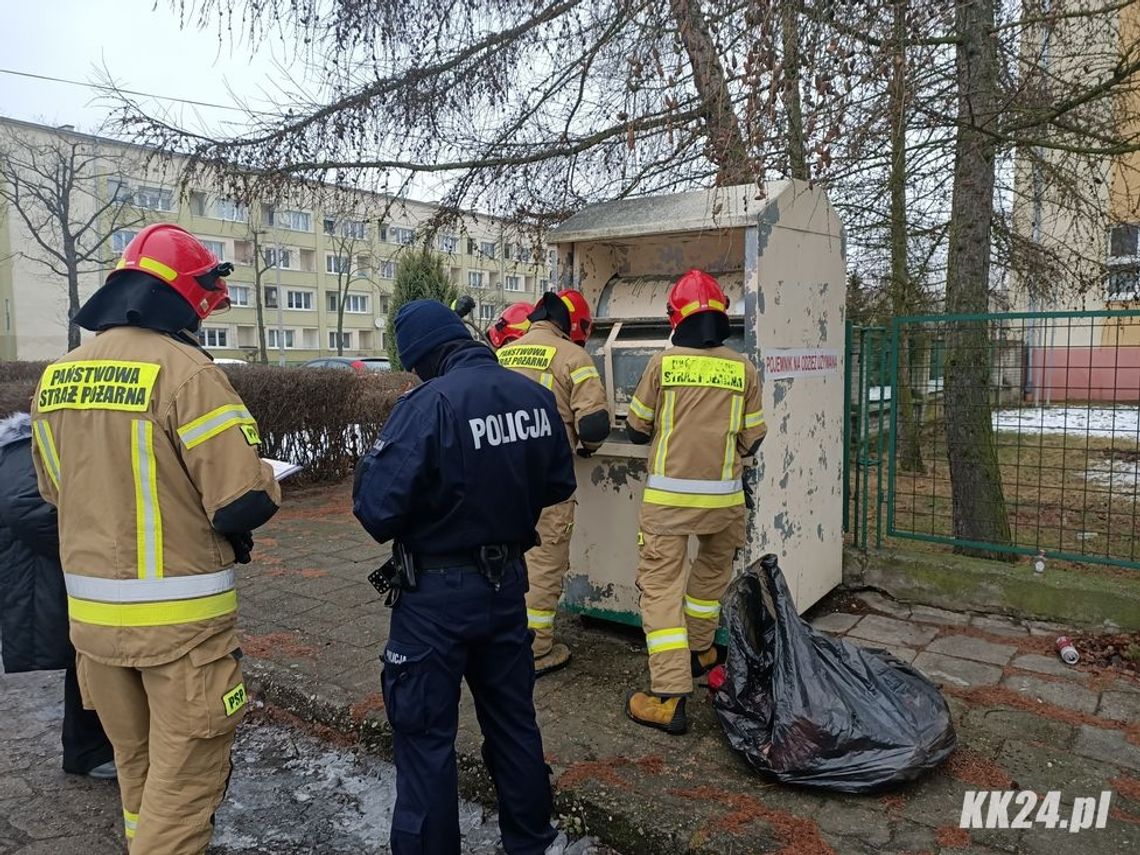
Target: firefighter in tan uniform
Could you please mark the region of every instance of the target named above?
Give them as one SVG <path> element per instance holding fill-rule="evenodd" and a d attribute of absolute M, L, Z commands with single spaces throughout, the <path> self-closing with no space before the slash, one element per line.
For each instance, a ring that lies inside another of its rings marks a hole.
<path fill-rule="evenodd" d="M 224 276 L 231 272 L 203 244 L 176 225 L 149 225 L 130 242 L 118 266 L 76 316 L 76 323 L 99 334 L 44 370 L 31 414 L 40 491 L 59 509 L 61 553 L 79 681 L 85 704 L 98 712 L 115 750 L 128 848 L 136 855 L 195 855 L 205 852 L 230 771 L 230 747 L 246 704 L 237 637 L 234 561 L 248 562 L 253 530 L 273 516 L 281 497 L 270 467 L 258 459 L 258 427 L 223 373 L 198 346 L 191 333 L 213 309 L 229 304 Z"/>
<path fill-rule="evenodd" d="M 730 580 L 735 551 L 744 544 L 746 511 L 742 477 L 742 457 L 753 454 L 765 435 L 757 370 L 746 358 L 722 344 L 729 334 L 726 297 L 714 277 L 695 269 L 681 276 L 670 292 L 667 311 L 674 330 L 671 347 L 651 358 L 630 403 L 626 430 L 632 442 L 651 445 L 647 481 L 640 515 L 638 583 L 643 626 L 647 638 L 652 691 L 632 693 L 627 701 L 627 715 L 636 722 L 678 735 L 686 731 L 685 698 L 692 691 L 693 679 L 706 673 L 717 661 L 714 639 L 720 613 L 720 600 Z M 700 551 L 690 567 L 686 568 L 689 536 L 698 536 Z"/>
<path fill-rule="evenodd" d="M 500 363 L 537 381 L 554 393 L 571 447 L 582 457 L 589 457 L 610 433 L 610 419 L 605 392 L 593 362 L 584 349 L 592 324 L 589 307 L 583 295 L 574 289 L 544 294 L 530 315 L 530 328 L 523 336 L 498 351 Z M 576 501 L 572 499 L 544 509 L 538 523 L 539 544 L 526 553 L 529 587 L 526 597 L 529 627 L 534 633 L 533 652 L 537 677 L 567 665 L 571 653 L 565 644 L 553 642 L 555 614 L 568 564 Z"/>

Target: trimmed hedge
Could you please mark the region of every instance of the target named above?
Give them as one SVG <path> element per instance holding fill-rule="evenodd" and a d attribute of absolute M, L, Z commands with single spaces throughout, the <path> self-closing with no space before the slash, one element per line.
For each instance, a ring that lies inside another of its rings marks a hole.
<path fill-rule="evenodd" d="M 261 456 L 285 460 L 302 465 L 304 470 L 291 478 L 289 483 L 316 483 L 336 481 L 351 475 L 359 458 L 373 445 L 398 396 L 416 382 L 414 375 L 399 372 L 359 374 L 340 370 L 282 368 L 275 366 L 226 366 L 222 368 L 256 420 L 262 440 Z M 46 363 L 0 363 L 0 418 L 28 408 L 37 383 Z"/>

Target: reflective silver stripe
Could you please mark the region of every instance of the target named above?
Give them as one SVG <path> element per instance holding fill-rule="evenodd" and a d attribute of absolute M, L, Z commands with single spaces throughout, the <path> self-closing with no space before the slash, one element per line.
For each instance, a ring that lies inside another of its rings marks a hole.
<path fill-rule="evenodd" d="M 190 449 L 234 425 L 255 423 L 252 416 L 245 407 L 238 405 L 230 405 L 218 409 L 204 418 L 198 420 L 178 429 L 179 436 L 185 446 Z"/>
<path fill-rule="evenodd" d="M 742 479 L 719 480 L 684 479 L 652 474 L 647 477 L 646 488 L 666 490 L 673 492 L 712 495 L 726 495 L 742 490 Z"/>
<path fill-rule="evenodd" d="M 36 436 L 37 443 L 40 449 L 44 464 L 50 478 L 57 489 L 59 488 L 60 474 L 59 462 L 51 430 L 47 422 L 42 420 L 34 420 L 33 425 Z"/>
<path fill-rule="evenodd" d="M 573 371 L 570 376 L 575 385 L 579 384 L 591 378 L 600 378 L 597 369 L 592 366 L 586 366 Z"/>
<path fill-rule="evenodd" d="M 64 574 L 68 595 L 74 598 L 101 602 L 116 603 L 155 602 L 182 600 L 214 595 L 235 589 L 235 570 L 230 568 L 213 573 L 155 579 L 107 579 L 68 573 Z"/>
<path fill-rule="evenodd" d="M 163 539 L 161 515 L 157 491 L 157 479 L 153 449 L 153 424 L 146 420 L 134 420 L 132 424 L 133 441 L 132 454 L 133 475 L 135 480 L 138 565 L 138 578 L 143 579 L 157 579 L 163 577 Z"/>
<path fill-rule="evenodd" d="M 647 406 L 635 396 L 632 396 L 629 405 L 629 410 L 646 422 L 654 422 L 655 411 Z"/>

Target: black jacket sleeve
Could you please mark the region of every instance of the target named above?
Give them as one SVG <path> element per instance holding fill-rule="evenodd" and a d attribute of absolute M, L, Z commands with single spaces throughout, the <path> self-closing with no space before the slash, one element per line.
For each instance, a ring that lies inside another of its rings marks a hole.
<path fill-rule="evenodd" d="M 14 538 L 22 542 L 33 552 L 59 562 L 59 540 L 56 508 L 44 500 L 38 489 L 31 448 L 30 440 L 14 443 L 6 448 L 0 459 L 0 522 L 10 530 Z"/>
<path fill-rule="evenodd" d="M 627 422 L 626 425 L 626 435 L 630 442 L 637 445 L 642 445 L 649 444 L 651 440 L 651 435 L 639 431 Z"/>

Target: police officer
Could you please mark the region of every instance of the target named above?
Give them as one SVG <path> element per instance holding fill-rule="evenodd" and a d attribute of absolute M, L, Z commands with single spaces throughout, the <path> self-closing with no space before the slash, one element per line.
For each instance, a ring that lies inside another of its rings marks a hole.
<path fill-rule="evenodd" d="M 426 382 L 399 398 L 374 449 L 360 462 L 354 486 L 354 513 L 377 542 L 392 541 L 414 571 L 414 589 L 406 572 L 392 612 L 389 639 L 384 652 L 382 684 L 386 710 L 393 732 L 398 791 L 390 837 L 393 853 L 459 853 L 455 741 L 461 680 L 467 679 L 484 737 L 483 755 L 497 788 L 502 842 L 508 853 L 543 853 L 556 837 L 550 823 L 552 796 L 532 699 L 534 675 L 524 597 L 527 585 L 523 553 L 535 543 L 535 527 L 543 508 L 565 501 L 576 490 L 571 453 L 552 393 L 499 365 L 490 350 L 471 339 L 460 318 L 441 303 L 421 299 L 402 306 L 394 322 L 400 361 Z"/>
<path fill-rule="evenodd" d="M 222 798 L 230 770 L 230 747 L 247 702 L 236 635 L 235 560 L 249 562 L 250 532 L 274 515 L 281 497 L 270 466 L 259 460 L 257 425 L 239 397 L 193 335 L 203 318 L 229 302 L 224 276 L 232 270 L 189 233 L 174 224 L 155 224 L 143 229 L 126 248 L 117 267 L 77 314 L 75 323 L 99 334 L 45 369 L 31 413 L 39 491 L 59 510 L 60 548 L 79 683 L 85 704 L 97 711 L 114 748 L 128 844 L 137 855 L 196 855 L 205 851 L 212 833 L 212 815 Z"/>
<path fill-rule="evenodd" d="M 554 393 L 570 446 L 582 457 L 589 457 L 611 432 L 606 393 L 592 359 L 583 349 L 593 326 L 589 306 L 584 296 L 577 290 L 568 289 L 555 293 L 545 292 L 529 315 L 530 328 L 514 342 L 498 351 L 500 363 L 534 380 Z M 567 645 L 553 641 L 556 610 L 570 562 L 570 548 L 576 504 L 572 498 L 544 511 L 538 526 L 540 542 L 527 554 L 529 581 L 527 600 L 529 627 L 535 632 L 533 652 L 538 677 L 568 665 L 571 653 Z"/>
<path fill-rule="evenodd" d="M 628 408 L 627 433 L 632 443 L 652 443 L 640 517 L 638 578 L 643 628 L 646 634 L 651 680 L 650 692 L 633 692 L 627 700 L 627 714 L 633 721 L 677 735 L 686 731 L 685 698 L 692 690 L 693 678 L 705 674 L 717 661 L 714 639 L 720 613 L 720 599 L 729 582 L 736 550 L 745 543 L 745 498 L 742 479 L 742 457 L 754 453 L 765 435 L 757 370 L 746 357 L 723 345 L 729 334 L 728 300 L 715 278 L 700 270 L 690 270 L 677 280 L 668 297 L 667 313 L 674 330 L 671 347 L 650 359 Z M 699 554 L 689 567 L 687 557 L 689 536 L 699 538 Z"/>

